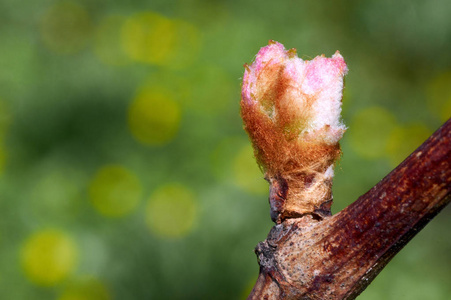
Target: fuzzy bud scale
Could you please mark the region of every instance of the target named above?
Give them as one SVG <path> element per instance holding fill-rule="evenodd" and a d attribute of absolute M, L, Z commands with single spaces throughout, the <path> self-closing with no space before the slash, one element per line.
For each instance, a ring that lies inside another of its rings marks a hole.
<path fill-rule="evenodd" d="M 257 161 L 265 173 L 265 177 L 270 183 L 270 194 L 271 216 L 276 223 L 285 218 L 310 213 L 321 215 L 329 215 L 332 197 L 331 188 L 334 164 L 340 155 L 340 148 L 338 143 L 346 129 L 340 119 L 343 84 L 343 78 L 347 71 L 346 63 L 338 51 L 330 58 L 319 56 L 310 61 L 305 61 L 297 57 L 295 49 L 286 50 L 282 44 L 271 41 L 269 45 L 260 49 L 253 63 L 245 66 L 242 89 L 241 112 L 245 128 L 252 142 Z"/>

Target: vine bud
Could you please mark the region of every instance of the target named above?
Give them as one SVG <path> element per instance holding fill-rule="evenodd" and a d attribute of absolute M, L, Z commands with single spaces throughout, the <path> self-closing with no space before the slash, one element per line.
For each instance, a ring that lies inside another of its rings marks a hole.
<path fill-rule="evenodd" d="M 252 64 L 246 65 L 242 84 L 241 113 L 245 128 L 253 144 L 255 157 L 270 184 L 270 196 L 271 218 L 279 224 L 283 219 L 311 213 L 321 217 L 329 214 L 332 201 L 332 194 L 331 190 L 334 165 L 341 153 L 339 143 L 346 129 L 340 119 L 343 82 L 343 78 L 347 71 L 346 63 L 338 51 L 330 58 L 319 56 L 310 61 L 305 61 L 297 57 L 296 49 L 285 50 L 284 46 L 278 42 L 270 41 L 269 45 L 261 48 Z"/>

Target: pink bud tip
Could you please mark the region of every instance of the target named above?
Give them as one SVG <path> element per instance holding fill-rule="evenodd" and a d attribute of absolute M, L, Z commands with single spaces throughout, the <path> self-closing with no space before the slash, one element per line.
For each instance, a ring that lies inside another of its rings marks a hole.
<path fill-rule="evenodd" d="M 345 61 L 338 51 L 330 58 L 319 56 L 310 61 L 305 61 L 297 57 L 295 49 L 286 50 L 282 44 L 271 41 L 269 45 L 261 48 L 252 64 L 246 67 L 243 79 L 242 94 L 243 105 L 258 105 L 272 117 L 274 122 L 282 126 L 289 126 L 291 131 L 296 130 L 300 137 L 319 139 L 327 143 L 336 143 L 342 136 L 346 128 L 340 121 L 342 91 L 343 87 L 343 77 L 348 71 Z"/>

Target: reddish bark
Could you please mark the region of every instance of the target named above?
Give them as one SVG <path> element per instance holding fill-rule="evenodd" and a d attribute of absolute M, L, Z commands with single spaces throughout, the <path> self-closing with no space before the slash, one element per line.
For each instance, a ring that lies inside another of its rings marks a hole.
<path fill-rule="evenodd" d="M 300 217 L 288 218 L 272 228 L 266 240 L 258 244 L 255 250 L 260 266 L 260 274 L 256 284 L 248 299 L 353 299 L 359 295 L 394 256 L 443 208 L 451 201 L 451 120 L 449 120 L 403 162 L 374 187 L 345 209 L 331 217 L 314 214 L 307 214 Z"/>

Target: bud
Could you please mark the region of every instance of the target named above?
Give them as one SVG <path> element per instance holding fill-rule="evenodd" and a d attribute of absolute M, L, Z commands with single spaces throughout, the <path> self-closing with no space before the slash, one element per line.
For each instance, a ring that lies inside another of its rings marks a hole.
<path fill-rule="evenodd" d="M 252 142 L 256 159 L 270 184 L 270 195 L 271 217 L 277 223 L 288 217 L 294 217 L 309 213 L 321 216 L 330 215 L 330 207 L 332 203 L 332 194 L 331 190 L 334 165 L 341 152 L 338 143 L 347 128 L 340 120 L 343 78 L 347 71 L 346 63 L 338 51 L 330 59 L 320 55 L 308 62 L 297 57 L 295 49 L 286 50 L 282 44 L 270 41 L 269 45 L 260 49 L 253 63 L 245 66 L 242 89 L 241 112 L 245 128 Z"/>

